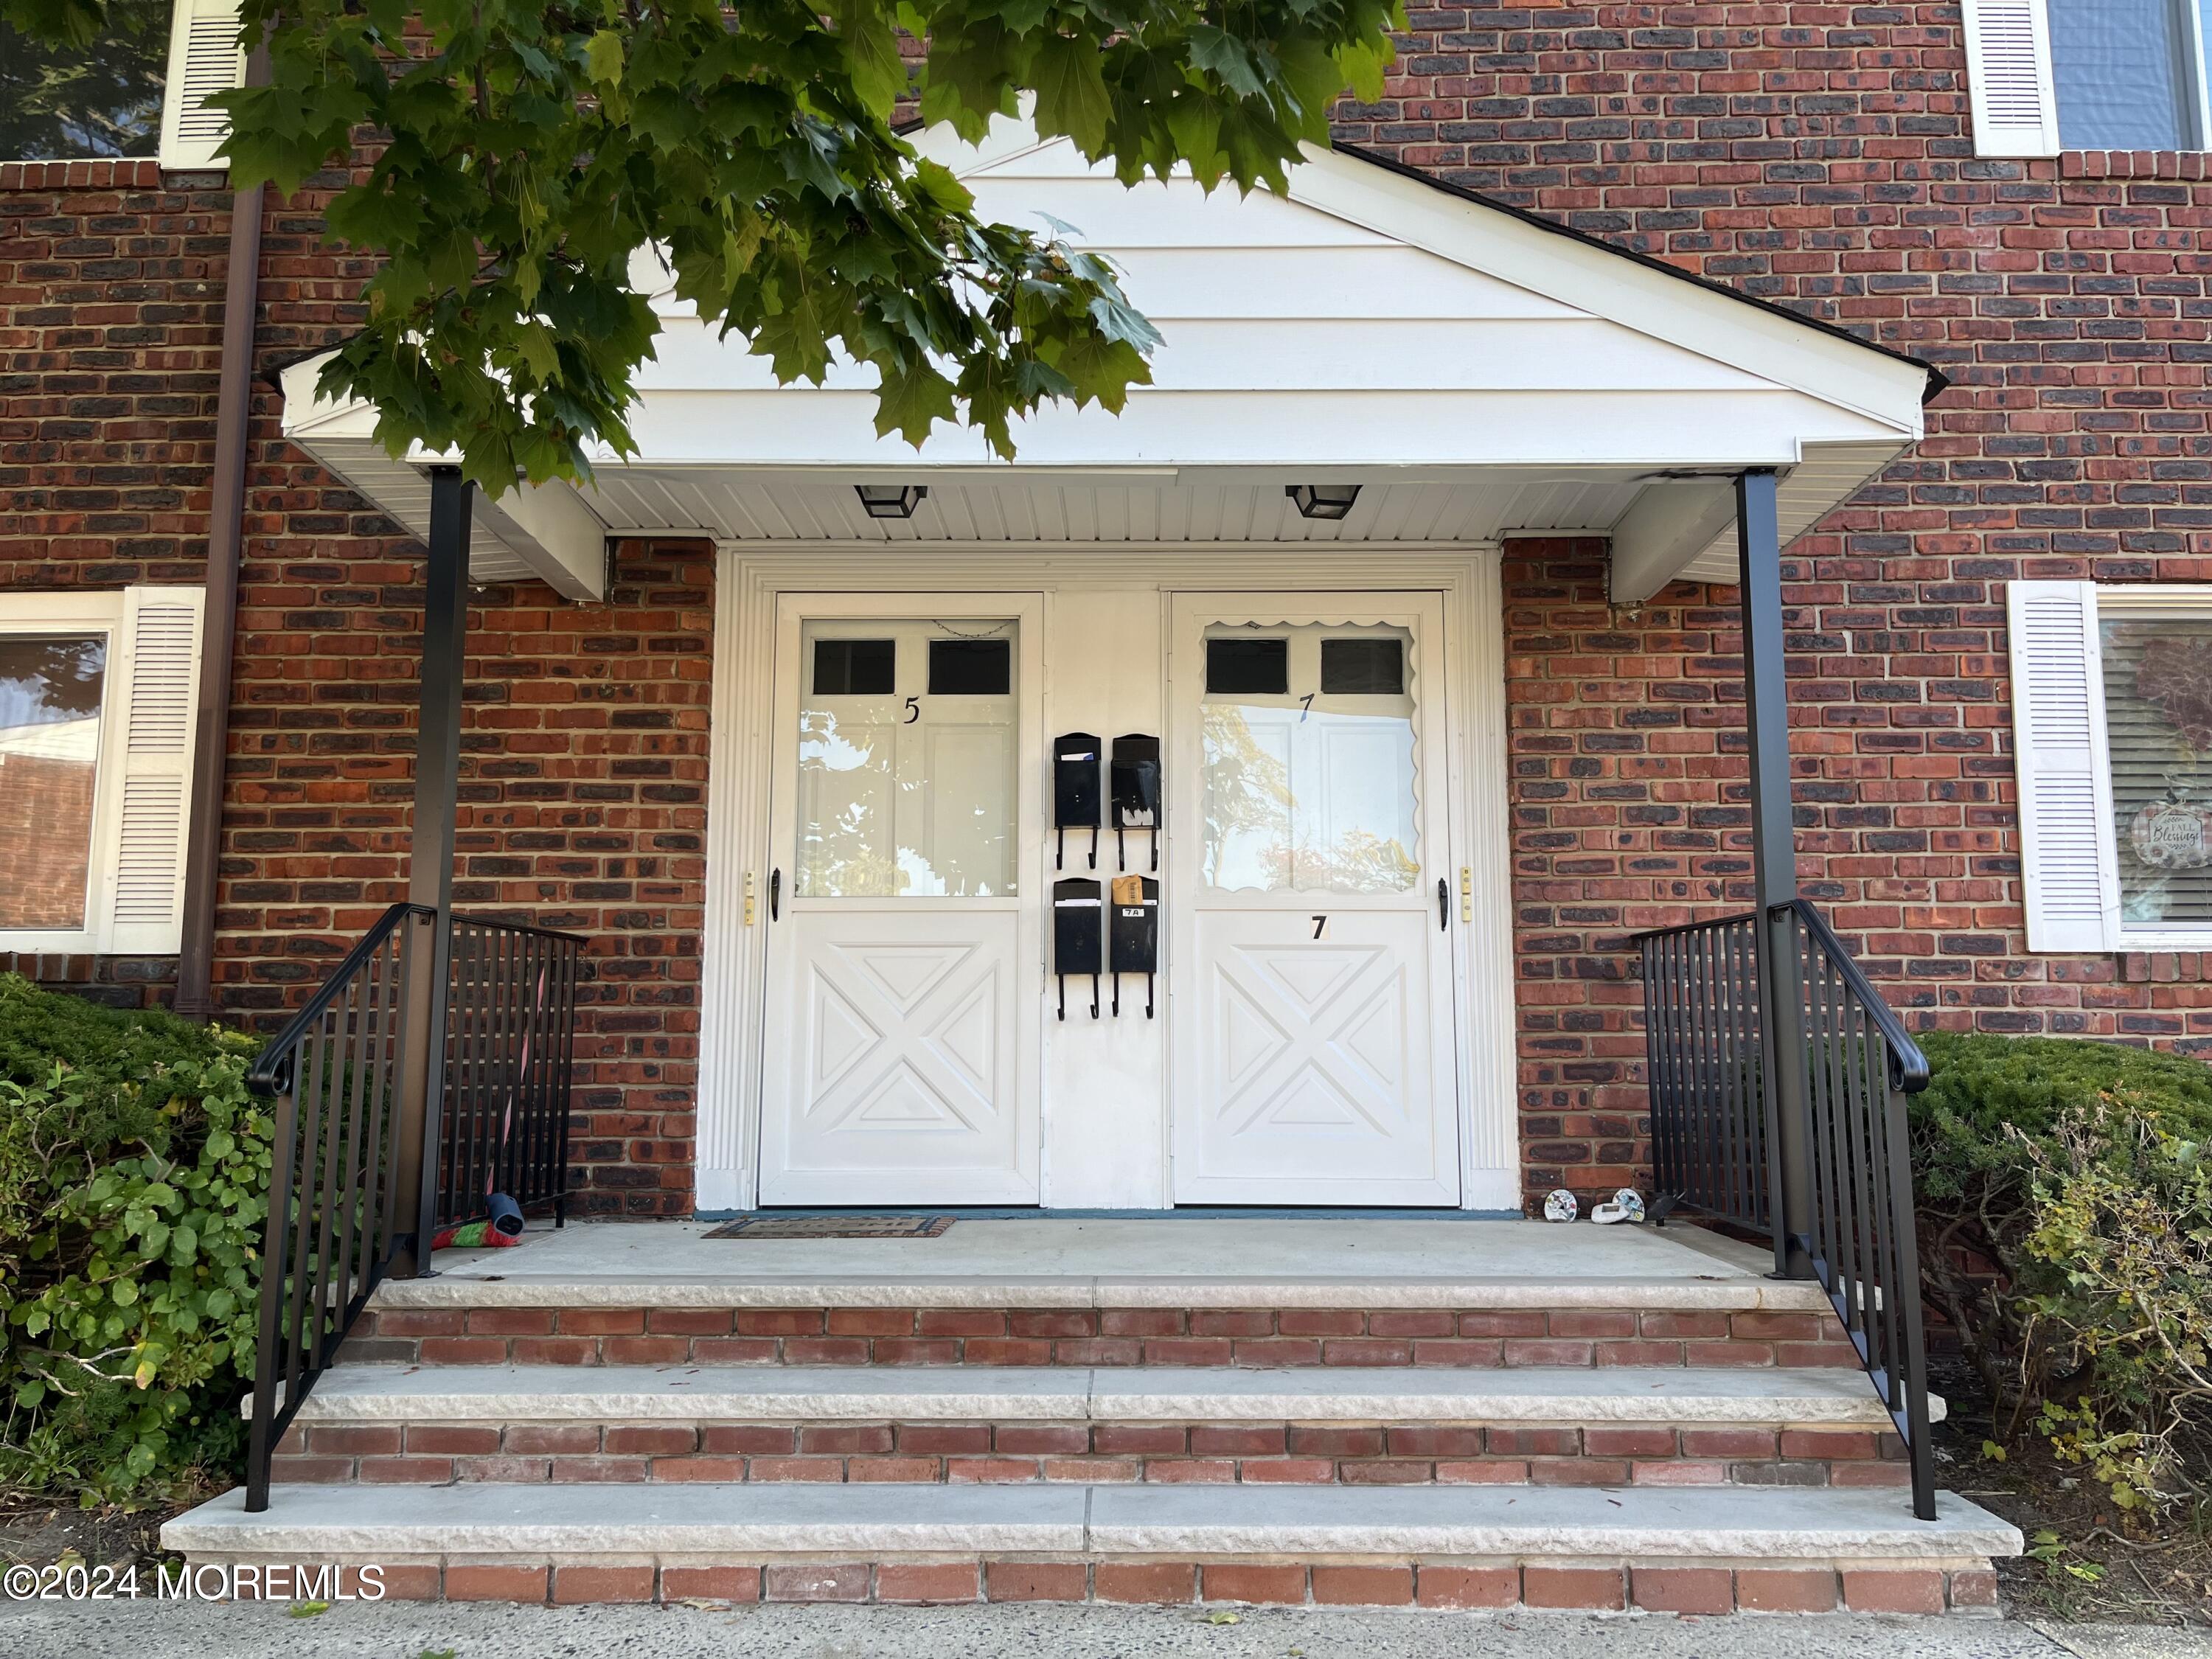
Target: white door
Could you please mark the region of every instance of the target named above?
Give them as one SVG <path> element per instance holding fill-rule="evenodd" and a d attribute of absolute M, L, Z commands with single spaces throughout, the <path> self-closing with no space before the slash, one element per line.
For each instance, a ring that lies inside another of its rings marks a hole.
<path fill-rule="evenodd" d="M 1034 969 L 1038 959 L 1039 805 L 1040 608 L 1032 596 L 967 595 L 785 596 L 779 612 L 762 1139 L 763 1204 L 1035 1203 L 1038 1194 L 1038 1061 Z"/>
<path fill-rule="evenodd" d="M 1459 1202 L 1457 1055 L 1449 945 L 1457 904 L 1449 872 L 1442 603 L 1435 594 L 1304 594 L 1274 596 L 1176 595 L 1170 608 L 1171 755 L 1164 789 L 1170 955 L 1173 1194 L 1176 1202 L 1448 1206 Z"/>

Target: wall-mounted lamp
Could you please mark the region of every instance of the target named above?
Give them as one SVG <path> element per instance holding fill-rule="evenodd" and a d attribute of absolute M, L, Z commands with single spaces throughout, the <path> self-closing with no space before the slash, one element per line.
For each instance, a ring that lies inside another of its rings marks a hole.
<path fill-rule="evenodd" d="M 856 494 L 867 516 L 880 520 L 906 520 L 911 518 L 920 502 L 928 495 L 928 488 L 924 485 L 879 485 L 862 484 L 855 486 Z"/>
<path fill-rule="evenodd" d="M 1285 495 L 1293 501 L 1301 515 L 1308 520 L 1341 520 L 1348 517 L 1360 493 L 1359 484 L 1316 484 L 1307 483 L 1285 486 Z"/>

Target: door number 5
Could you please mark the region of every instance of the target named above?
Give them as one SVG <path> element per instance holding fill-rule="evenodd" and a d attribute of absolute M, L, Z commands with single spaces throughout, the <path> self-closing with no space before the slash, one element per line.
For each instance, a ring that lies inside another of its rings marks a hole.
<path fill-rule="evenodd" d="M 918 697 L 910 696 L 905 700 L 906 718 L 903 724 L 913 724 L 918 722 L 920 713 Z"/>

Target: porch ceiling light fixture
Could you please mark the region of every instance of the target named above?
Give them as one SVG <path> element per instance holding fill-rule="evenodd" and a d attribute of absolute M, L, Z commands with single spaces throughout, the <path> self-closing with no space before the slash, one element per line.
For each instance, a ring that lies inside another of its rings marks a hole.
<path fill-rule="evenodd" d="M 919 504 L 928 494 L 928 486 L 917 484 L 897 485 L 861 484 L 855 486 L 856 494 L 867 516 L 880 520 L 906 520 L 911 518 Z"/>
<path fill-rule="evenodd" d="M 1305 520 L 1340 520 L 1347 518 L 1358 499 L 1361 487 L 1357 484 L 1322 484 L 1304 483 L 1285 486 L 1285 494 Z"/>

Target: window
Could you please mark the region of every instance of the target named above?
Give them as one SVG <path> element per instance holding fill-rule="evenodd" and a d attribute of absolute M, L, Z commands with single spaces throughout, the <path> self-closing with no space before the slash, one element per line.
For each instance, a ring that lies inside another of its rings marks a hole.
<path fill-rule="evenodd" d="M 812 664 L 811 689 L 799 697 L 793 894 L 795 899 L 1003 897 L 1015 893 L 1018 871 L 1018 713 L 1013 672 L 1014 623 L 989 620 L 806 622 L 801 629 L 801 660 Z"/>
<path fill-rule="evenodd" d="M 1323 638 L 1320 655 L 1320 692 L 1324 695 L 1401 696 L 1404 694 L 1403 640 L 1395 637 Z"/>
<path fill-rule="evenodd" d="M 1002 696 L 1011 695 L 1012 674 L 1011 639 L 1004 638 L 978 640 L 956 638 L 929 641 L 928 690 L 931 696 Z"/>
<path fill-rule="evenodd" d="M 2208 100 L 2206 42 L 2212 35 L 2212 0 L 1964 0 L 1977 151 L 1985 155 L 2046 155 L 2070 150 L 2163 150 L 2212 149 L 2212 100 Z"/>
<path fill-rule="evenodd" d="M 1255 638 L 1223 626 L 1206 636 L 1206 681 L 1201 703 L 1200 881 L 1214 890 L 1384 893 L 1413 891 L 1419 878 L 1415 704 L 1406 686 L 1407 634 L 1401 629 L 1350 625 L 1295 627 L 1280 636 Z"/>
<path fill-rule="evenodd" d="M 1211 694 L 1285 695 L 1289 681 L 1289 641 L 1284 638 L 1212 637 L 1206 641 L 1206 690 Z"/>
<path fill-rule="evenodd" d="M 813 692 L 816 696 L 887 696 L 894 688 L 896 671 L 896 641 L 890 639 L 817 639 L 814 645 L 814 672 Z"/>
<path fill-rule="evenodd" d="M 103 33 L 89 46 L 50 46 L 32 40 L 0 20 L 0 161 L 157 157 L 165 167 L 217 168 L 224 164 L 214 153 L 224 137 L 222 115 L 203 103 L 209 94 L 240 85 L 244 64 L 235 0 L 112 0 Z"/>
<path fill-rule="evenodd" d="M 203 594 L 199 588 L 148 587 L 105 593 L 10 593 L 0 615 L 0 951 L 154 954 L 179 948 L 185 814 L 189 795 Z"/>

